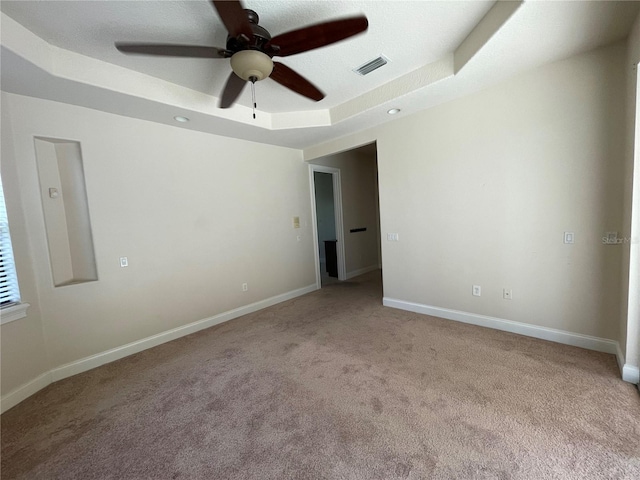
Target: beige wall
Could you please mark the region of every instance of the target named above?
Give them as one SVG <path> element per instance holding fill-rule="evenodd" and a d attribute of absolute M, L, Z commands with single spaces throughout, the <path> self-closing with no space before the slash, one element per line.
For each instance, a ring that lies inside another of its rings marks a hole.
<path fill-rule="evenodd" d="M 62 198 L 66 215 L 69 243 L 73 273 L 72 281 L 88 281 L 97 280 L 97 269 L 95 263 L 95 256 L 93 247 L 90 218 L 88 208 L 84 178 L 82 155 L 79 142 L 64 142 L 55 145 L 56 161 L 60 173 Z"/>
<path fill-rule="evenodd" d="M 378 212 L 377 185 L 377 169 L 375 151 L 371 146 L 363 149 L 357 149 L 313 160 L 313 164 L 321 165 L 340 169 L 343 210 L 343 222 L 344 226 L 346 271 L 348 277 L 361 270 L 376 267 L 381 263 L 378 246 L 380 236 L 377 218 Z M 365 232 L 350 233 L 350 229 L 367 228 Z"/>
<path fill-rule="evenodd" d="M 72 252 L 70 244 L 69 231 L 64 201 L 64 192 L 58 166 L 55 144 L 35 138 L 35 149 L 37 161 L 44 220 L 45 220 L 52 277 L 55 285 L 59 285 L 69 282 L 73 277 Z M 56 188 L 59 196 L 55 199 L 49 198 L 48 193 L 48 188 Z"/>
<path fill-rule="evenodd" d="M 10 207 L 18 267 L 22 269 L 32 261 L 35 277 L 32 283 L 39 290 L 42 326 L 36 309 L 30 310 L 27 318 L 2 326 L 2 395 L 33 378 L 37 373 L 245 305 L 315 284 L 308 170 L 300 151 L 221 137 L 22 96 L 3 94 L 3 114 L 7 104 L 11 112 L 2 124 L 3 174 L 8 170 L 7 201 Z M 81 144 L 99 281 L 56 288 L 52 284 L 34 151 L 34 136 L 75 140 Z M 38 356 L 37 363 L 24 350 L 42 351 L 42 331 L 50 354 L 48 365 Z M 19 274 L 26 302 L 31 300 L 28 275 Z M 302 229 L 293 229 L 293 216 L 300 216 Z M 128 256 L 129 268 L 119 267 L 120 256 Z M 5 141 L 13 140 L 13 151 L 5 148 Z M 240 291 L 243 282 L 249 283 L 249 292 Z"/>
<path fill-rule="evenodd" d="M 619 299 L 621 248 L 603 245 L 601 239 L 606 231 L 620 231 L 622 223 L 622 189 L 624 170 L 624 95 L 625 45 L 621 43 L 539 68 L 488 89 L 374 129 L 305 150 L 305 158 L 309 160 L 377 140 L 382 236 L 391 231 L 400 234 L 400 242 L 383 242 L 384 296 L 406 301 L 474 313 L 610 339 L 618 339 L 620 307 Z M 575 232 L 576 244 L 563 245 L 563 231 Z M 502 300 L 502 288 L 513 288 L 513 300 Z M 472 284 L 482 285 L 482 297 L 471 296 Z"/>
<path fill-rule="evenodd" d="M 0 334 L 1 392 L 3 396 L 8 392 L 48 372 L 49 366 L 40 310 L 37 286 L 30 248 L 30 239 L 27 233 L 26 214 L 23 208 L 22 189 L 18 170 L 14 161 L 13 140 L 10 119 L 10 105 L 3 93 L 0 98 L 1 106 L 1 172 L 14 253 L 16 261 L 16 273 L 18 277 L 22 302 L 30 304 L 26 317 L 0 326 Z"/>

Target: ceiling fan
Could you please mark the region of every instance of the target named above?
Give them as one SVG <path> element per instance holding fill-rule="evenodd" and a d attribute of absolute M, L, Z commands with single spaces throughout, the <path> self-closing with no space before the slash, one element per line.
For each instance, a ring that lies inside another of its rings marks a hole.
<path fill-rule="evenodd" d="M 219 104 L 219 108 L 229 108 L 237 99 L 247 82 L 255 83 L 266 78 L 271 78 L 285 87 L 315 101 L 320 101 L 325 95 L 316 86 L 287 66 L 277 61 L 273 61 L 271 57 L 284 57 L 304 52 L 331 44 L 365 31 L 369 23 L 364 15 L 329 21 L 305 27 L 272 37 L 268 31 L 258 24 L 260 18 L 254 10 L 244 9 L 240 0 L 210 0 L 228 32 L 226 48 L 207 46 L 136 43 L 115 43 L 116 48 L 123 53 L 165 56 L 208 58 L 230 58 L 232 71 L 223 89 Z"/>

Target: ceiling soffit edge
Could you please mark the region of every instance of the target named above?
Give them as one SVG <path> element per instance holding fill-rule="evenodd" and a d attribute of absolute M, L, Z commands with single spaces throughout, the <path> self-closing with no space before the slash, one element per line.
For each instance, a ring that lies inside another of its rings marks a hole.
<path fill-rule="evenodd" d="M 515 1 L 497 1 L 494 5 L 472 30 L 457 48 L 454 54 L 454 73 L 456 74 L 478 53 L 524 3 L 523 0 Z"/>

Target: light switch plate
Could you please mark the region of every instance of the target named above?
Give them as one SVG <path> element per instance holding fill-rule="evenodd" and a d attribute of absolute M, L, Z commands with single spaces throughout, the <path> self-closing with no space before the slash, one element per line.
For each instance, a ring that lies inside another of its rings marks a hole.
<path fill-rule="evenodd" d="M 300 218 L 298 216 L 294 216 L 296 217 L 293 217 L 293 227 L 296 228 L 300 228 Z"/>
<path fill-rule="evenodd" d="M 123 268 L 128 267 L 128 258 L 126 257 L 120 257 L 120 266 Z"/>
<path fill-rule="evenodd" d="M 567 244 L 574 244 L 574 233 L 572 232 L 564 232 L 564 243 Z"/>

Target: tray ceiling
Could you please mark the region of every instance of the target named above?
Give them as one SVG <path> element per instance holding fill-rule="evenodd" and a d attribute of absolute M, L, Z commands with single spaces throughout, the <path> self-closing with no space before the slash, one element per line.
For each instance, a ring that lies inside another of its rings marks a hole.
<path fill-rule="evenodd" d="M 227 59 L 205 59 L 161 58 L 122 55 L 113 47 L 116 41 L 175 43 L 225 46 L 226 33 L 213 7 L 205 0 L 177 1 L 2 1 L 2 90 L 66 102 L 163 123 L 173 123 L 173 115 L 187 115 L 192 121 L 182 127 L 297 148 L 309 146 L 394 119 L 385 112 L 394 105 L 405 115 L 495 83 L 509 75 L 625 38 L 638 14 L 639 2 L 516 2 L 502 5 L 489 1 L 245 1 L 244 6 L 259 12 L 261 24 L 274 35 L 313 23 L 363 13 L 369 18 L 369 31 L 338 44 L 280 59 L 326 92 L 326 98 L 315 103 L 288 90 L 268 79 L 257 84 L 258 119 L 254 122 L 250 113 L 250 89 L 245 89 L 237 105 L 228 110 L 217 109 L 217 98 L 231 70 Z M 390 60 L 388 64 L 363 78 L 351 70 L 382 54 Z"/>

